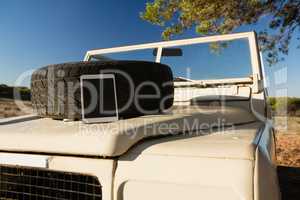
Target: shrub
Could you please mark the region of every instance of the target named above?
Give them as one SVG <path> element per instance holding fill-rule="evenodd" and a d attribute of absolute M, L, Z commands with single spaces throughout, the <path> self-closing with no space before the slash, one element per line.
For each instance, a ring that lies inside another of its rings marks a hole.
<path fill-rule="evenodd" d="M 298 112 L 299 114 L 300 106 L 300 98 L 290 97 L 271 97 L 268 99 L 268 103 L 271 107 L 274 114 L 279 115 L 293 115 L 291 116 L 297 115 Z"/>

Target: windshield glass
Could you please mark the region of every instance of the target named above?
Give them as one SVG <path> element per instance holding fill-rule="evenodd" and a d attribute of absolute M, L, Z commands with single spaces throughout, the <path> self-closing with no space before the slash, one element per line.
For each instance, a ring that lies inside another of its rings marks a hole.
<path fill-rule="evenodd" d="M 160 62 L 169 65 L 172 69 L 175 77 L 183 77 L 195 80 L 209 80 L 214 79 L 237 78 L 249 77 L 252 72 L 251 67 L 251 63 L 248 40 L 246 39 L 242 39 L 240 40 L 236 40 L 225 43 L 221 43 L 217 44 L 213 43 L 207 44 L 200 44 L 184 46 L 180 47 L 182 51 L 182 56 L 178 57 L 162 57 Z"/>
<path fill-rule="evenodd" d="M 161 58 L 161 63 L 166 64 L 171 67 L 174 77 L 179 77 L 196 80 L 205 80 L 235 78 L 243 78 L 251 76 L 252 73 L 249 44 L 248 39 L 238 39 L 220 43 L 205 43 L 189 45 L 175 46 L 173 47 L 173 53 L 163 52 L 163 56 Z M 144 49 L 142 50 L 137 50 L 125 52 L 119 52 L 102 55 L 113 60 L 133 60 L 156 61 L 156 49 Z M 165 48 L 166 50 L 170 52 L 170 48 Z"/>

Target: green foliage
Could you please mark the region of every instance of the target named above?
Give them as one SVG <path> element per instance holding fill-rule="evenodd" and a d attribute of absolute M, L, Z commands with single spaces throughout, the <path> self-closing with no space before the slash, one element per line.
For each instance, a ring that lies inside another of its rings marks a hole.
<path fill-rule="evenodd" d="M 300 105 L 300 98 L 290 97 L 280 97 L 274 98 L 276 97 L 272 97 L 268 98 L 268 103 L 271 107 L 274 113 L 280 115 L 284 114 L 295 115 L 298 113 L 299 115 Z"/>
<path fill-rule="evenodd" d="M 31 90 L 29 88 L 25 87 L 13 87 L 2 84 L 0 84 L 0 98 L 6 98 L 13 99 L 15 98 L 14 93 L 17 92 L 20 94 L 21 98 L 22 99 L 26 100 L 30 100 L 31 92 Z"/>
<path fill-rule="evenodd" d="M 268 100 L 268 104 L 271 106 L 272 110 L 276 110 L 276 101 L 277 103 L 276 98 L 272 97 L 269 97 Z"/>
<path fill-rule="evenodd" d="M 17 87 L 16 90 L 22 95 L 30 95 L 31 94 L 31 90 L 29 88 L 25 87 Z"/>
<path fill-rule="evenodd" d="M 189 29 L 194 28 L 197 33 L 201 35 L 224 34 L 232 32 L 240 26 L 254 24 L 259 21 L 262 17 L 270 16 L 270 20 L 268 30 L 272 30 L 272 35 L 268 34 L 269 31 L 265 30 L 259 34 L 261 49 L 267 53 L 267 60 L 270 65 L 281 61 L 281 54 L 285 55 L 288 54 L 289 46 L 293 33 L 300 33 L 300 0 L 238 0 L 187 0 L 153 0 L 146 4 L 145 12 L 141 13 L 141 18 L 153 24 L 165 27 L 162 35 L 163 39 L 168 40 L 173 35 L 180 34 Z"/>

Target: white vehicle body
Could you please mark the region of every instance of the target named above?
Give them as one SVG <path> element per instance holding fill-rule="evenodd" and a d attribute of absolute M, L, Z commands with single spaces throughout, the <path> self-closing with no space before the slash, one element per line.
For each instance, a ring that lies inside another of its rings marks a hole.
<path fill-rule="evenodd" d="M 175 106 L 185 106 L 183 110 L 174 109 L 171 113 L 152 116 L 146 116 L 105 124 L 91 125 L 80 122 L 67 122 L 48 119 L 41 119 L 34 116 L 0 120 L 0 164 L 43 168 L 51 170 L 82 173 L 96 176 L 101 184 L 103 200 L 177 199 L 242 200 L 280 200 L 280 195 L 276 171 L 274 133 L 269 117 L 266 101 L 266 92 L 264 86 L 262 69 L 255 32 L 234 34 L 146 44 L 106 49 L 88 51 L 85 57 L 85 61 L 95 58 L 104 58 L 107 53 L 122 52 L 158 48 L 156 62 L 160 62 L 163 48 L 174 47 L 211 42 L 228 41 L 235 39 L 246 38 L 249 42 L 252 71 L 251 77 L 216 80 L 196 80 L 175 82 Z M 222 100 L 223 96 L 228 96 L 225 106 L 215 105 L 205 105 L 194 108 L 190 101 L 195 98 L 201 102 Z M 195 119 L 210 127 L 195 127 L 193 123 Z M 218 127 L 220 117 L 224 119 L 223 128 Z M 197 87 L 204 85 L 214 85 L 214 87 Z M 165 134 L 160 131 L 167 127 Z"/>

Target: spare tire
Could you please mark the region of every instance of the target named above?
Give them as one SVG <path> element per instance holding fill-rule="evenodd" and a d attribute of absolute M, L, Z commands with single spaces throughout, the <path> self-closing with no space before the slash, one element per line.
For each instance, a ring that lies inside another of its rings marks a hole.
<path fill-rule="evenodd" d="M 33 107 L 40 116 L 58 119 L 81 119 L 81 102 L 80 79 L 80 75 L 107 74 L 114 74 L 116 82 L 116 89 L 119 113 L 120 118 L 124 118 L 148 114 L 156 114 L 171 107 L 173 104 L 174 89 L 173 84 L 173 77 L 171 69 L 166 65 L 158 63 L 141 61 L 95 61 L 91 62 L 78 62 L 50 65 L 39 69 L 34 72 L 31 79 L 32 103 Z M 135 100 L 137 97 L 137 86 L 139 91 L 138 95 L 153 95 L 159 93 L 158 96 L 151 98 L 140 98 L 136 101 L 130 100 L 133 94 Z M 153 88 L 149 82 L 153 83 L 157 86 L 158 90 Z M 144 87 L 139 87 L 143 83 Z"/>

